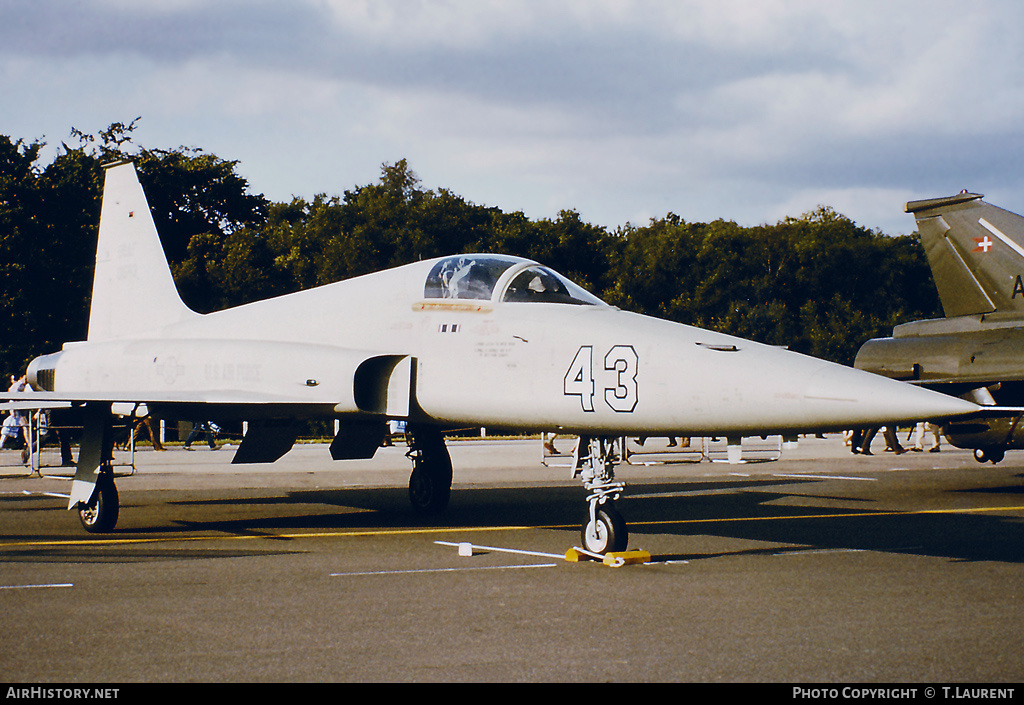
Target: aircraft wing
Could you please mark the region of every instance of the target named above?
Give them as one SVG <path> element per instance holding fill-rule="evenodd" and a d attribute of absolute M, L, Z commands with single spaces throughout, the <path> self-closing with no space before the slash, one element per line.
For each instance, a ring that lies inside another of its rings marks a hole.
<path fill-rule="evenodd" d="M 244 407 L 248 406 L 265 407 L 278 406 L 293 413 L 297 407 L 308 406 L 320 409 L 342 404 L 333 404 L 329 401 L 320 401 L 274 394 L 264 394 L 242 390 L 209 391 L 211 390 L 181 390 L 171 393 L 149 392 L 86 392 L 70 393 L 62 392 L 0 393 L 0 411 L 28 409 L 65 408 L 91 402 L 118 404 L 139 404 L 149 406 L 172 405 L 176 406 L 211 405 L 230 407 Z"/>
<path fill-rule="evenodd" d="M 116 341 L 67 346 L 60 352 L 35 359 L 28 371 L 28 381 L 37 392 L 0 394 L 0 400 L 37 406 L 44 403 L 68 402 L 77 405 L 93 402 L 146 404 L 157 416 L 165 411 L 202 416 L 212 406 L 222 416 L 244 420 L 330 414 L 404 417 L 409 415 L 413 359 L 409 356 L 332 346 L 269 341 L 212 340 Z M 119 361 L 116 370 L 103 370 L 106 359 Z"/>
<path fill-rule="evenodd" d="M 0 403 L 0 412 L 47 409 L 68 408 L 72 406 L 72 402 L 68 400 L 44 399 L 37 399 L 35 395 L 21 395 L 14 397 L 11 395 L 0 395 L 0 399 L 5 400 Z"/>
<path fill-rule="evenodd" d="M 411 408 L 413 357 L 337 347 L 254 341 L 182 340 L 167 342 L 132 341 L 66 346 L 61 352 L 35 359 L 27 374 L 30 384 L 41 391 L 0 393 L 1 409 L 27 409 L 81 407 L 85 420 L 110 414 L 143 416 L 149 413 L 166 418 L 239 420 L 248 422 L 246 434 L 232 463 L 272 463 L 290 449 L 298 433 L 300 419 L 332 417 L 343 420 L 330 452 L 336 460 L 370 457 L 386 431 L 386 417 L 407 418 Z M 109 356 L 119 361 L 118 374 L 94 375 Z M 94 430 L 93 437 L 99 438 L 103 430 Z M 68 380 L 68 388 L 61 388 L 61 380 Z"/>

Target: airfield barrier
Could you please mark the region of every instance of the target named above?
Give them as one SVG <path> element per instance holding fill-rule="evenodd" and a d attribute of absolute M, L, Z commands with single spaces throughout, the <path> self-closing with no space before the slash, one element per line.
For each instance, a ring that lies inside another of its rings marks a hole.
<path fill-rule="evenodd" d="M 73 477 L 79 450 L 78 440 L 83 432 L 82 425 L 54 425 L 49 423 L 49 414 L 45 411 L 30 414 L 29 422 L 17 436 L 7 438 L 0 452 L 0 474 L 44 475 L 58 477 Z M 135 472 L 135 446 L 130 420 L 115 416 L 112 432 L 115 443 L 112 466 L 119 469 L 116 474 L 129 475 Z"/>
<path fill-rule="evenodd" d="M 645 465 L 687 463 L 697 463 L 707 458 L 704 446 L 705 439 L 698 437 L 694 438 L 686 437 L 641 437 L 637 438 L 625 438 L 623 442 L 624 462 L 631 465 Z"/>
<path fill-rule="evenodd" d="M 738 445 L 732 444 L 724 437 L 622 437 L 623 456 L 622 463 L 635 466 L 688 463 L 698 463 L 704 461 L 737 463 L 778 461 L 781 457 L 786 441 L 782 436 L 743 437 Z M 571 467 L 573 462 L 573 452 L 579 437 L 573 436 L 554 436 L 541 434 L 541 463 L 550 467 Z"/>
<path fill-rule="evenodd" d="M 738 449 L 734 446 L 730 447 L 728 440 L 724 437 L 702 439 L 704 443 L 704 454 L 712 462 L 767 462 L 779 460 L 782 454 L 784 440 L 781 435 L 761 437 L 743 437 Z"/>

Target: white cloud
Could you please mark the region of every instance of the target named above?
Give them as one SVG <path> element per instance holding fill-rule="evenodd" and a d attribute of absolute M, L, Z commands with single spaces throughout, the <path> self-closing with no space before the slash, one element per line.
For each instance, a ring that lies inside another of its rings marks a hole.
<path fill-rule="evenodd" d="M 480 48 L 500 38 L 536 32 L 541 18 L 557 3 L 532 1 L 510 2 L 499 0 L 399 0 L 309 0 L 310 7 L 326 9 L 335 26 L 351 36 L 357 36 L 370 43 L 403 49 L 442 46 L 446 48 Z"/>
<path fill-rule="evenodd" d="M 380 163 L 406 157 L 428 187 L 447 187 L 471 200 L 539 217 L 576 207 L 587 220 L 612 227 L 673 211 L 690 220 L 722 217 L 750 224 L 804 212 L 826 200 L 864 226 L 906 230 L 901 201 L 969 188 L 1021 194 L 1019 126 L 1024 118 L 1024 59 L 1017 36 L 1024 8 L 1008 0 L 990 0 L 964 5 L 950 1 L 674 0 L 307 0 L 302 3 L 172 0 L 141 4 L 117 0 L 68 6 L 0 0 L 6 23 L 0 27 L 0 124 L 16 138 L 64 138 L 71 126 L 91 131 L 141 115 L 138 140 L 147 146 L 194 145 L 240 163 L 255 189 L 276 198 L 341 190 L 376 178 Z M 1024 209 L 1022 200 L 1003 207 Z"/>
<path fill-rule="evenodd" d="M 902 234 L 913 232 L 915 225 L 912 216 L 903 214 L 906 202 L 917 198 L 911 190 L 868 188 L 817 189 L 806 189 L 795 193 L 769 210 L 766 222 L 775 223 L 787 217 L 797 217 L 814 210 L 819 206 L 827 206 L 839 213 L 852 218 L 861 226 L 871 228 L 878 222 L 897 223 L 902 222 L 902 227 L 888 230 L 889 234 Z"/>

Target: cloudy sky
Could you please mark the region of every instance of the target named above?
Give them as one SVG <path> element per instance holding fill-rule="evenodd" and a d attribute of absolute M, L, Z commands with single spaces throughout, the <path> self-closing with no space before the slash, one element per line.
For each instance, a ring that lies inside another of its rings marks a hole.
<path fill-rule="evenodd" d="M 966 187 L 1011 210 L 1024 213 L 1024 55 L 1024 3 L 1014 0 L 476 0 L 0 0 L 0 134 L 59 145 L 74 127 L 90 133 L 141 116 L 135 140 L 148 147 L 193 146 L 234 161 L 255 192 L 277 201 L 343 190 L 376 181 L 382 163 L 407 158 L 425 188 L 448 188 L 472 202 L 543 219 L 573 208 L 588 222 L 613 228 L 673 212 L 692 222 L 726 218 L 747 225 L 776 222 L 826 204 L 867 227 L 893 234 L 913 231 L 913 219 L 902 212 L 906 200 L 949 195 Z"/>

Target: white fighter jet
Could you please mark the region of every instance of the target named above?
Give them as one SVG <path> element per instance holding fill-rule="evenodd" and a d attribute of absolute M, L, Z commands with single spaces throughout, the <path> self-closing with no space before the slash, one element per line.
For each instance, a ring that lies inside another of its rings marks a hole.
<path fill-rule="evenodd" d="M 585 549 L 600 553 L 626 549 L 627 529 L 612 503 L 625 489 L 613 476 L 621 436 L 741 436 L 819 431 L 952 417 L 977 411 L 973 403 L 771 346 L 618 310 L 536 261 L 496 254 L 462 254 L 420 262 L 202 316 L 186 307 L 180 299 L 133 163 L 118 163 L 106 169 L 88 336 L 32 361 L 27 374 L 34 391 L 24 404 L 80 406 L 85 426 L 69 503 L 88 531 L 109 532 L 116 524 L 119 500 L 110 465 L 109 428 L 113 405 L 131 404 L 159 418 L 245 419 L 248 430 L 232 462 L 274 462 L 292 447 L 299 419 L 322 417 L 337 419 L 340 429 L 329 449 L 334 459 L 369 458 L 381 444 L 389 419 L 407 421 L 413 463 L 408 495 L 416 509 L 435 512 L 447 507 L 453 472 L 444 439 L 445 428 L 480 426 L 579 434 L 573 467 L 589 493 L 582 534 Z"/>

